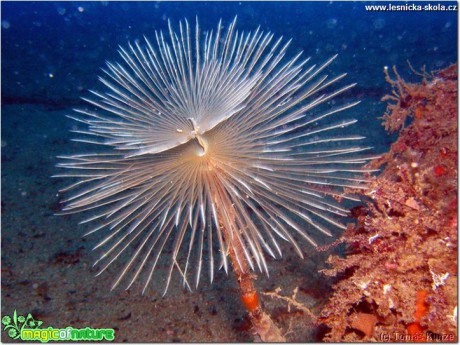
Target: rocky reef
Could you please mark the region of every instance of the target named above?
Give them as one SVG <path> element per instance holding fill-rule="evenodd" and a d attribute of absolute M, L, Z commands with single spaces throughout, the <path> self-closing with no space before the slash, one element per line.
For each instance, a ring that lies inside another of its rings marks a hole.
<path fill-rule="evenodd" d="M 339 242 L 345 243 L 345 255 L 331 255 L 328 260 L 331 268 L 322 271 L 325 275 L 336 277 L 333 295 L 322 311 L 319 320 L 328 330 L 323 340 L 332 342 L 355 341 L 402 342 L 426 341 L 457 342 L 457 269 L 458 169 L 457 94 L 458 90 L 457 65 L 452 65 L 446 69 L 432 74 L 421 73 L 419 84 L 406 83 L 398 74 L 394 67 L 392 72 L 385 70 L 387 81 L 391 84 L 392 94 L 382 99 L 388 102 L 387 110 L 383 118 L 383 124 L 390 133 L 399 131 L 399 136 L 391 146 L 390 151 L 370 163 L 369 167 L 381 170 L 371 178 L 370 188 L 362 193 L 367 200 L 364 206 L 355 207 L 351 213 L 357 220 L 356 224 L 349 226 Z"/>

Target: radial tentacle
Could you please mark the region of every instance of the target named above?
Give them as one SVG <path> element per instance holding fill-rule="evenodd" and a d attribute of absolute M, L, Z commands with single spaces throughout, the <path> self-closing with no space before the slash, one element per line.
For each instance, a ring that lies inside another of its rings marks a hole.
<path fill-rule="evenodd" d="M 354 85 L 335 87 L 346 75 L 331 77 L 324 73 L 336 56 L 319 65 L 310 65 L 310 59 L 303 59 L 301 53 L 291 58 L 285 58 L 291 41 L 273 40 L 273 34 L 259 31 L 245 33 L 236 30 L 236 18 L 225 31 L 220 21 L 216 30 L 203 34 L 197 22 L 194 30 L 186 20 L 176 32 L 170 23 L 168 33 L 156 32 L 154 39 L 120 48 L 122 63 L 108 63 L 101 81 L 106 91 L 93 91 L 88 101 L 92 108 L 75 110 L 71 117 L 85 126 L 75 131 L 81 136 L 75 140 L 95 145 L 94 153 L 63 156 L 59 166 L 68 169 L 60 175 L 78 179 L 64 191 L 74 190 L 65 201 L 64 213 L 87 211 L 89 215 L 85 222 L 96 223 L 91 233 L 104 231 L 105 236 L 95 247 L 103 253 L 96 263 L 102 273 L 127 252 L 130 256 L 114 282 L 114 287 L 127 277 L 129 287 L 138 279 L 142 279 L 146 290 L 161 260 L 168 260 L 167 290 L 175 269 L 189 288 L 198 285 L 205 260 L 209 266 L 211 281 L 216 268 L 223 267 L 227 270 L 229 244 L 220 232 L 222 222 L 238 242 L 250 267 L 268 273 L 266 254 L 276 258 L 282 255 L 281 241 L 289 242 L 300 256 L 304 255 L 301 238 L 316 246 L 315 231 L 331 236 L 331 228 L 344 228 L 339 218 L 347 215 L 347 210 L 335 202 L 334 197 L 354 198 L 342 194 L 345 187 L 366 188 L 363 165 L 369 158 L 362 153 L 370 148 L 358 145 L 363 136 L 349 134 L 346 128 L 355 124 L 356 120 L 343 118 L 342 114 L 360 102 L 330 105 L 332 99 L 337 99 Z"/>

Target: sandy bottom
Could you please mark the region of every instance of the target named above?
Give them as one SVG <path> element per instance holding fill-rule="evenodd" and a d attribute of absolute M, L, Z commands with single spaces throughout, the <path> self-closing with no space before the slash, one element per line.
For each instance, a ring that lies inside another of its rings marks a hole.
<path fill-rule="evenodd" d="M 50 176 L 58 172 L 56 155 L 72 152 L 78 143 L 69 142 L 71 122 L 64 117 L 66 111 L 46 108 L 40 105 L 3 105 L 2 117 L 2 315 L 12 315 L 14 310 L 23 315 L 31 313 L 35 319 L 44 321 L 42 327 L 115 328 L 117 342 L 250 342 L 254 340 L 241 302 L 233 275 L 219 270 L 212 285 L 203 280 L 198 289 L 192 292 L 183 289 L 179 281 L 172 285 L 165 297 L 161 296 L 162 290 L 149 292 L 142 296 L 139 286 L 127 292 L 120 288 L 110 292 L 117 267 L 97 277 L 91 267 L 97 255 L 90 250 L 95 243 L 81 237 L 89 228 L 78 224 L 82 216 L 56 216 L 59 206 L 57 192 L 68 182 Z M 286 248 L 283 260 L 277 261 L 269 259 L 270 277 L 260 276 L 257 282 L 260 291 L 272 291 L 278 287 L 282 288 L 281 294 L 290 296 L 295 287 L 299 287 L 297 300 L 318 314 L 330 294 L 330 282 L 316 271 L 324 267 L 327 254 L 315 252 L 312 247 L 310 257 L 302 260 Z M 288 311 L 287 303 L 264 296 L 263 305 L 285 333 L 288 341 L 304 342 L 318 340 L 321 335 L 307 315 L 293 308 Z M 12 340 L 2 331 L 2 341 L 8 342 Z"/>

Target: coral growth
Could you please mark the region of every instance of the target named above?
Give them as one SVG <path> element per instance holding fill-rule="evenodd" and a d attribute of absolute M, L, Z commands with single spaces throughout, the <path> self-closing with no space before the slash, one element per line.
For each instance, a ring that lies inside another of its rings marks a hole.
<path fill-rule="evenodd" d="M 336 342 L 343 341 L 395 341 L 399 342 L 430 341 L 457 341 L 457 166 L 458 162 L 457 153 L 457 66 L 454 65 L 434 75 L 424 74 L 421 84 L 406 84 L 393 68 L 396 79 L 391 79 L 386 69 L 387 81 L 391 84 L 393 93 L 383 99 L 390 101 L 382 123 L 389 132 L 400 130 L 399 137 L 392 145 L 390 151 L 368 165 L 382 170 L 377 177 L 373 177 L 369 190 L 362 193 L 370 198 L 365 205 L 354 209 L 352 213 L 357 219 L 357 225 L 349 225 L 342 239 L 346 244 L 345 257 L 334 255 L 327 259 L 332 268 L 323 271 L 326 275 L 338 277 L 333 296 L 323 310 L 319 320 L 329 328 L 324 340 Z"/>

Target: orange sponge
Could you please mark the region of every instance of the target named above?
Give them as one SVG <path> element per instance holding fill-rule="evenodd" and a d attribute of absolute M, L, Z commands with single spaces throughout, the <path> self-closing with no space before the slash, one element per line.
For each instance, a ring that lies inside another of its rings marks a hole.
<path fill-rule="evenodd" d="M 257 292 L 253 291 L 252 292 L 246 293 L 240 296 L 244 305 L 249 312 L 252 312 L 259 308 L 259 300 Z"/>
<path fill-rule="evenodd" d="M 425 290 L 421 290 L 417 292 L 416 298 L 416 302 L 414 316 L 414 322 L 407 325 L 407 331 L 409 335 L 414 336 L 414 342 L 426 342 L 426 336 L 423 332 L 427 329 L 420 325 L 420 321 L 422 317 L 426 315 L 428 311 L 428 305 L 426 302 L 426 297 L 428 296 L 428 292 Z"/>

